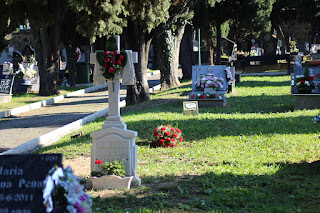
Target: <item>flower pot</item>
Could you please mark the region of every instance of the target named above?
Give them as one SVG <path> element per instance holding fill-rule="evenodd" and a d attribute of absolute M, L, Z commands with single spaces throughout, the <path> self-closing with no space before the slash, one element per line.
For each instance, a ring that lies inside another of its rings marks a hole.
<path fill-rule="evenodd" d="M 211 88 L 204 88 L 204 92 L 207 93 L 211 94 L 215 93 L 215 89 L 214 89 L 210 87 Z"/>
<path fill-rule="evenodd" d="M 98 190 L 107 189 L 130 189 L 130 187 L 133 176 L 122 178 L 118 176 L 114 175 L 105 175 L 101 177 L 91 177 L 92 185 L 93 189 L 95 190 L 100 189 Z"/>

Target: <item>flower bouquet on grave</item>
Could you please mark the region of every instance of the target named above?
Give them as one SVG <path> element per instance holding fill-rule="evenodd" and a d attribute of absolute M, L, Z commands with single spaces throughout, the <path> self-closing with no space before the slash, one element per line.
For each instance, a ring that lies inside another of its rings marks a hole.
<path fill-rule="evenodd" d="M 303 75 L 297 75 L 295 79 L 295 84 L 298 89 L 298 92 L 301 93 L 311 93 L 311 92 L 315 87 L 314 81 L 313 83 L 315 77 L 309 75 L 309 70 L 307 66 Z"/>
<path fill-rule="evenodd" d="M 205 93 L 214 93 L 215 90 L 219 88 L 223 88 L 223 80 L 222 78 L 217 76 L 216 74 L 212 73 L 208 73 L 204 75 L 201 75 L 197 80 L 195 84 L 197 89 L 201 89 L 205 90 Z M 209 88 L 211 90 L 206 90 Z"/>
<path fill-rule="evenodd" d="M 74 175 L 72 169 L 68 166 L 65 170 L 60 167 L 56 167 L 49 171 L 49 175 L 45 178 L 43 193 L 44 204 L 46 208 L 46 212 L 59 213 L 70 212 L 81 213 L 86 212 L 91 213 L 92 200 L 89 194 L 86 194 L 84 190 L 84 186 L 80 184 L 78 177 Z"/>
<path fill-rule="evenodd" d="M 155 128 L 154 131 L 153 135 L 154 139 L 152 140 L 151 145 L 154 147 L 162 147 L 166 148 L 173 147 L 177 147 L 179 142 L 181 142 L 183 141 L 182 134 L 181 130 L 178 128 L 173 128 L 169 125 L 165 125 L 167 126 L 160 126 Z"/>

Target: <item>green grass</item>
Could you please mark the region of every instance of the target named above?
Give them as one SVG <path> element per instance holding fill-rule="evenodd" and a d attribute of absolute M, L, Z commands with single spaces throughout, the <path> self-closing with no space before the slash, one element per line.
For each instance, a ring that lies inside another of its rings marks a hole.
<path fill-rule="evenodd" d="M 6 110 L 15 108 L 26 105 L 36 102 L 46 100 L 54 97 L 58 95 L 52 96 L 42 96 L 38 94 L 34 93 L 14 93 L 12 97 L 12 101 L 8 103 L 0 103 L 0 112 Z M 61 87 L 59 91 L 60 91 L 60 95 L 63 95 L 68 93 L 71 92 L 85 88 L 86 87 Z"/>
<path fill-rule="evenodd" d="M 312 123 L 312 119 L 320 110 L 300 110 L 294 111 L 294 102 L 293 97 L 290 93 L 290 76 L 282 77 L 241 77 L 242 82 L 236 87 L 236 92 L 227 95 L 228 107 L 224 108 L 201 108 L 198 115 L 183 115 L 182 102 L 186 100 L 191 88 L 191 84 L 152 95 L 152 100 L 135 106 L 127 107 L 123 109 L 122 117 L 129 129 L 139 132 L 136 141 L 138 145 L 138 175 L 142 180 L 142 186 L 128 191 L 121 191 L 111 196 L 102 192 L 89 191 L 94 197 L 93 212 L 259 212 L 319 212 L 320 200 L 320 156 L 319 125 Z M 82 155 L 90 156 L 91 139 L 88 133 L 100 129 L 104 119 L 100 119 L 87 125 L 82 129 L 84 136 L 74 139 L 65 137 L 55 145 L 42 150 L 41 153 L 61 153 L 68 158 L 75 158 Z M 154 128 L 163 124 L 177 125 L 182 130 L 184 141 L 176 148 L 150 148 L 148 144 L 151 140 Z"/>

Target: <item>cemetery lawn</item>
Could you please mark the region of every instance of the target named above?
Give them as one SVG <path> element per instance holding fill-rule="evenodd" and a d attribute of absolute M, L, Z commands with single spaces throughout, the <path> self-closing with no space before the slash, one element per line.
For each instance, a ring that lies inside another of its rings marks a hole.
<path fill-rule="evenodd" d="M 187 96 L 191 89 L 191 82 L 185 82 L 181 87 L 152 94 L 152 100 L 135 106 L 126 107 L 122 109 L 122 117 L 129 129 L 139 132 L 136 141 L 138 148 L 138 175 L 142 180 L 142 186 L 127 191 L 117 190 L 88 191 L 94 198 L 93 212 L 226 212 L 319 212 L 320 200 L 320 124 L 313 124 L 312 119 L 320 110 L 300 110 L 294 111 L 294 99 L 290 92 L 290 76 L 285 76 L 269 77 L 242 77 L 234 93 L 227 95 L 228 107 L 224 108 L 201 108 L 198 115 L 183 116 L 182 102 L 187 100 Z M 89 165 L 91 139 L 89 133 L 100 129 L 105 119 L 100 119 L 85 126 L 82 130 L 84 136 L 73 139 L 65 137 L 55 145 L 41 150 L 40 153 L 61 153 L 72 162 L 76 163 L 78 159 L 85 157 Z M 182 131 L 184 140 L 177 148 L 151 148 L 148 144 L 152 138 L 154 127 L 168 124 L 179 127 Z"/>
<path fill-rule="evenodd" d="M 0 112 L 6 110 L 15 108 L 26 105 L 36 102 L 46 100 L 57 96 L 59 95 L 53 96 L 42 96 L 38 94 L 34 93 L 14 93 L 12 97 L 12 101 L 9 103 L 0 103 Z M 60 91 L 60 95 L 62 95 L 75 91 L 85 88 L 86 87 L 61 87 L 59 91 Z"/>

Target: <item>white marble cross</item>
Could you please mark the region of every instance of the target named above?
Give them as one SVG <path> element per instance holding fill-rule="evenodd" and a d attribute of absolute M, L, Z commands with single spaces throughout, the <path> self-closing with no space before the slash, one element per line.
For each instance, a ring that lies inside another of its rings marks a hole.
<path fill-rule="evenodd" d="M 137 63 L 137 53 L 135 53 L 130 50 L 126 50 L 127 56 L 127 62 L 121 73 L 115 73 L 114 78 L 112 79 L 107 79 L 108 83 L 108 105 L 109 103 L 108 115 L 103 125 L 101 130 L 91 133 L 92 140 L 91 155 L 91 170 L 95 170 L 99 169 L 95 162 L 97 160 L 101 160 L 104 162 L 114 162 L 114 160 L 123 161 L 125 162 L 126 172 L 126 176 L 133 176 L 132 183 L 134 185 L 141 185 L 141 179 L 137 175 L 137 147 L 135 144 L 135 137 L 137 137 L 137 132 L 131 130 L 127 130 L 127 125 L 122 121 L 120 113 L 120 84 L 122 79 L 123 85 L 133 85 L 135 82 L 135 75 L 133 63 Z M 98 71 L 102 68 L 95 59 Z M 118 53 L 120 48 L 118 44 Z"/>

